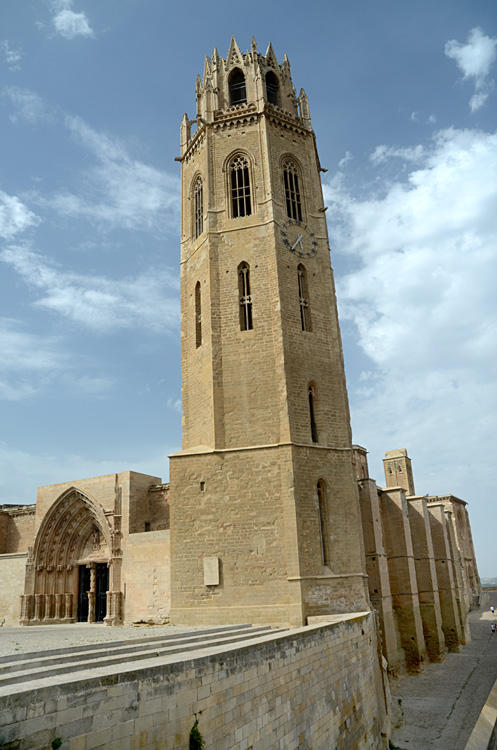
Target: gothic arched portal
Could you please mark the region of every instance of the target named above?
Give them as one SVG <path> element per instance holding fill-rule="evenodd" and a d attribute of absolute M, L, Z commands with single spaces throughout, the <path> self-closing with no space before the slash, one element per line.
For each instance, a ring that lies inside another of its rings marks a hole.
<path fill-rule="evenodd" d="M 26 567 L 25 591 L 21 605 L 21 623 L 29 624 L 83 621 L 92 622 L 105 620 L 109 624 L 115 624 L 121 620 L 121 595 L 119 590 L 121 554 L 120 545 L 120 530 L 111 527 L 102 507 L 98 502 L 76 488 L 72 487 L 65 491 L 50 508 L 44 518 L 37 533 L 33 547 L 29 551 Z"/>

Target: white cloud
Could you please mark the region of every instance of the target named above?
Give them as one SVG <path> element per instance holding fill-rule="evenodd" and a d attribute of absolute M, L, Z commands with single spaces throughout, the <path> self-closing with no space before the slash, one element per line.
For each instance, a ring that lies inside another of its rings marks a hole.
<path fill-rule="evenodd" d="M 346 151 L 345 156 L 339 161 L 338 166 L 340 169 L 344 167 L 349 161 L 353 159 L 353 157 L 350 151 Z"/>
<path fill-rule="evenodd" d="M 66 39 L 71 40 L 77 36 L 93 37 L 94 33 L 85 14 L 81 12 L 79 13 L 75 12 L 71 9 L 73 4 L 71 0 L 53 0 L 52 7 L 54 14 L 52 21 L 57 33 Z"/>
<path fill-rule="evenodd" d="M 52 113 L 38 94 L 29 89 L 10 86 L 12 87 L 5 87 L 2 91 L 2 97 L 10 101 L 15 110 L 8 116 L 13 123 L 23 120 L 33 125 L 41 121 L 51 121 L 53 117 Z"/>
<path fill-rule="evenodd" d="M 482 106 L 488 97 L 493 82 L 487 80 L 491 68 L 497 57 L 497 39 L 486 36 L 478 26 L 470 31 L 467 44 L 463 44 L 455 40 L 448 41 L 445 46 L 445 55 L 454 60 L 463 74 L 465 79 L 473 79 L 475 87 L 475 93 L 470 100 L 470 108 L 473 113 Z"/>
<path fill-rule="evenodd" d="M 41 388 L 45 387 L 53 378 L 60 368 L 66 365 L 66 355 L 60 352 L 58 342 L 55 338 L 37 336 L 24 332 L 18 322 L 10 319 L 0 318 L 0 350 L 3 354 L 0 358 L 0 399 L 15 401 L 21 400 L 35 396 Z"/>
<path fill-rule="evenodd" d="M 495 288 L 497 269 L 497 133 L 450 129 L 439 132 L 423 150 L 423 162 L 416 168 L 407 160 L 407 177 L 390 184 L 383 195 L 367 200 L 357 200 L 344 189 L 341 177 L 330 180 L 324 190 L 336 247 L 356 263 L 356 269 L 337 282 L 341 321 L 351 321 L 357 330 L 359 346 L 369 359 L 364 375 L 349 383 L 354 439 L 373 450 L 406 447 L 433 473 L 433 483 L 417 491 L 458 493 L 464 485 L 477 495 L 489 484 L 491 467 L 484 454 L 493 455 L 496 438 L 492 417 L 497 409 L 497 310 Z M 444 466 L 452 468 L 451 487 L 442 482 Z"/>
<path fill-rule="evenodd" d="M 180 414 L 182 413 L 182 402 L 181 398 L 171 397 L 167 398 L 166 407 L 175 411 Z"/>
<path fill-rule="evenodd" d="M 168 470 L 168 455 L 179 448 L 174 445 L 145 446 L 141 456 L 136 454 L 136 445 L 132 456 L 123 456 L 121 451 L 115 456 L 102 460 L 100 456 L 91 454 L 91 446 L 88 446 L 88 455 L 79 455 L 75 453 L 59 453 L 55 455 L 22 451 L 4 442 L 0 442 L 0 496 L 3 503 L 35 504 L 36 500 L 36 487 L 109 474 L 121 471 L 132 470 L 153 476 Z M 167 482 L 167 476 L 163 475 L 163 480 Z"/>
<path fill-rule="evenodd" d="M 132 230 L 153 231 L 161 235 L 166 231 L 176 231 L 179 224 L 180 198 L 180 184 L 178 178 L 131 157 L 123 144 L 117 139 L 93 129 L 80 117 L 66 116 L 61 120 L 71 136 L 95 161 L 79 175 L 77 192 L 64 190 L 52 195 L 33 191 L 30 195 L 31 201 L 41 208 L 50 209 L 65 217 L 86 219 L 106 230 L 117 228 Z M 13 105 L 14 109 L 9 118 L 14 122 L 22 120 L 32 124 L 42 121 L 55 123 L 61 119 L 61 114 L 46 105 L 40 97 L 33 91 L 16 87 L 6 87 L 3 91 L 3 97 Z"/>
<path fill-rule="evenodd" d="M 113 379 L 103 375 L 93 375 L 85 370 L 94 366 L 94 362 L 85 362 L 83 357 L 68 352 L 67 342 L 58 337 L 40 335 L 26 332 L 20 322 L 9 318 L 0 318 L 0 400 L 18 401 L 33 398 L 46 391 L 55 384 L 59 388 L 75 393 L 80 397 L 84 395 L 101 396 L 107 393 L 114 383 Z"/>
<path fill-rule="evenodd" d="M 54 312 L 96 332 L 103 333 L 124 329 L 140 327 L 157 332 L 176 329 L 179 324 L 178 280 L 175 274 L 166 269 L 147 269 L 139 276 L 122 279 L 114 279 L 93 275 L 86 275 L 64 270 L 57 264 L 33 251 L 26 245 L 11 246 L 0 253 L 0 259 L 12 267 L 32 289 L 40 293 L 34 305 Z"/>
<path fill-rule="evenodd" d="M 20 63 L 23 56 L 23 53 L 21 49 L 15 49 L 11 48 L 7 40 L 0 40 L 0 52 L 2 53 L 4 61 L 7 67 L 10 71 L 15 72 L 21 69 Z"/>
<path fill-rule="evenodd" d="M 420 144 L 413 148 L 401 148 L 389 147 L 385 145 L 379 145 L 369 157 L 371 162 L 376 165 L 386 161 L 389 158 L 396 157 L 405 161 L 416 162 L 420 162 L 424 157 L 424 148 Z"/>
<path fill-rule="evenodd" d="M 15 196 L 11 196 L 0 190 L 0 237 L 7 239 L 12 239 L 15 235 L 24 231 L 30 227 L 36 226 L 40 223 L 41 219 L 31 211 Z"/>
<path fill-rule="evenodd" d="M 83 148 L 94 156 L 97 163 L 88 168 L 81 183 L 83 192 L 77 194 L 67 191 L 48 197 L 44 195 L 33 196 L 40 206 L 52 208 L 60 214 L 69 217 L 81 217 L 109 228 L 117 227 L 162 232 L 167 228 L 176 229 L 179 219 L 180 191 L 179 182 L 177 178 L 130 157 L 125 148 L 118 140 L 90 128 L 81 118 L 67 116 L 64 123 L 74 138 Z"/>

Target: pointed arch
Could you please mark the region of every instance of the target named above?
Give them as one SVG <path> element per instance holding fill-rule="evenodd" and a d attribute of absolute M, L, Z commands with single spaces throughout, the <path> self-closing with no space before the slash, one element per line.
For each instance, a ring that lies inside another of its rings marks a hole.
<path fill-rule="evenodd" d="M 201 175 L 197 175 L 194 179 L 192 189 L 193 213 L 193 236 L 195 240 L 203 233 L 203 181 Z"/>
<path fill-rule="evenodd" d="M 316 420 L 315 416 L 316 402 L 316 389 L 314 384 L 310 383 L 307 390 L 308 400 L 309 415 L 311 434 L 311 438 L 313 443 L 318 443 L 318 434 Z"/>
<path fill-rule="evenodd" d="M 229 98 L 230 106 L 246 103 L 247 101 L 245 76 L 243 72 L 240 68 L 236 67 L 230 72 L 228 80 Z"/>
<path fill-rule="evenodd" d="M 319 479 L 316 485 L 316 490 L 319 519 L 320 542 L 322 565 L 330 567 L 331 558 L 330 555 L 330 544 L 328 524 L 328 512 L 327 501 L 326 484 L 323 479 Z"/>
<path fill-rule="evenodd" d="M 74 622 L 78 609 L 78 591 L 81 595 L 81 571 L 91 569 L 91 592 L 85 589 L 83 593 L 92 600 L 85 619 L 92 620 L 104 618 L 109 595 L 116 613 L 114 621 L 120 620 L 120 592 L 111 592 L 109 588 L 109 567 L 120 555 L 120 527 L 112 530 L 103 508 L 95 499 L 73 486 L 64 491 L 48 510 L 36 535 L 32 552 L 29 556 L 26 568 L 25 592 L 21 600 L 21 622 L 28 625 L 30 621 L 54 623 L 59 622 Z M 95 576 L 99 571 L 104 573 L 101 589 L 95 587 Z M 95 610 L 95 596 L 100 606 Z"/>
<path fill-rule="evenodd" d="M 240 325 L 240 330 L 245 331 L 253 329 L 252 303 L 250 273 L 250 267 L 248 263 L 244 261 L 238 266 L 239 305 Z"/>
<path fill-rule="evenodd" d="M 195 288 L 195 336 L 196 348 L 200 347 L 202 343 L 202 326 L 201 303 L 201 286 L 200 281 L 197 281 Z"/>
<path fill-rule="evenodd" d="M 253 213 L 252 208 L 251 189 L 250 170 L 250 164 L 248 156 L 243 153 L 238 152 L 231 156 L 228 162 L 229 186 L 231 218 L 238 218 L 251 215 Z"/>
<path fill-rule="evenodd" d="M 301 172 L 299 166 L 293 157 L 285 157 L 282 164 L 283 177 L 285 197 L 286 211 L 288 217 L 296 221 L 302 221 L 303 215 L 302 205 L 301 182 L 300 176 Z"/>
<path fill-rule="evenodd" d="M 301 325 L 302 331 L 312 331 L 312 322 L 307 277 L 307 273 L 304 264 L 299 264 L 297 268 L 298 282 L 299 302 Z"/>
<path fill-rule="evenodd" d="M 265 74 L 266 97 L 268 102 L 274 105 L 279 106 L 279 80 L 275 73 L 271 70 Z"/>
<path fill-rule="evenodd" d="M 83 528 L 95 525 L 103 536 L 110 553 L 112 546 L 112 532 L 102 507 L 99 503 L 86 494 L 74 487 L 69 487 L 56 501 L 48 511 L 40 526 L 35 539 L 33 554 L 35 565 L 45 567 L 55 564 L 56 555 L 62 561 L 67 559 L 68 554 L 76 551 L 74 544 L 68 545 L 69 541 L 74 542 L 75 532 L 80 531 L 79 539 Z"/>

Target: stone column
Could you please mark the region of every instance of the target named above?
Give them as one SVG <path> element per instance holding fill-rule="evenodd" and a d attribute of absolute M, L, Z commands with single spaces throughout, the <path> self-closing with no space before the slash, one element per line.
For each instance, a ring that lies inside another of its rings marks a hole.
<path fill-rule="evenodd" d="M 26 595 L 21 595 L 21 604 L 20 621 L 22 625 L 28 624 L 29 620 L 31 619 L 32 613 L 33 599 L 33 595 L 28 594 Z"/>
<path fill-rule="evenodd" d="M 53 594 L 45 594 L 44 610 L 44 621 L 48 621 L 52 619 Z"/>
<path fill-rule="evenodd" d="M 65 596 L 63 594 L 59 593 L 55 595 L 55 610 L 54 619 L 58 621 L 62 619 L 63 596 Z"/>
<path fill-rule="evenodd" d="M 35 594 L 35 614 L 34 619 L 41 622 L 43 612 L 44 594 Z"/>
<path fill-rule="evenodd" d="M 96 620 L 96 576 L 96 563 L 92 562 L 87 565 L 90 570 L 90 589 L 88 592 L 88 600 L 89 608 L 88 619 L 88 623 L 94 623 Z"/>
<path fill-rule="evenodd" d="M 64 596 L 65 601 L 64 614 L 64 619 L 67 620 L 72 620 L 72 600 L 73 594 L 71 593 L 65 593 Z"/>

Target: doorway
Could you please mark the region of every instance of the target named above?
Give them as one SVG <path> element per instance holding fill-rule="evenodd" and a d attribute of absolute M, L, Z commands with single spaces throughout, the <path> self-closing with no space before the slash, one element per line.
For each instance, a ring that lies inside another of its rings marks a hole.
<path fill-rule="evenodd" d="M 107 612 L 107 595 L 109 580 L 109 569 L 106 563 L 97 563 L 95 566 L 95 589 L 93 593 L 95 594 L 95 622 L 103 622 Z M 77 618 L 79 622 L 89 622 L 89 592 L 91 592 L 91 586 L 92 570 L 85 565 L 79 565 L 79 572 L 78 617 Z"/>

